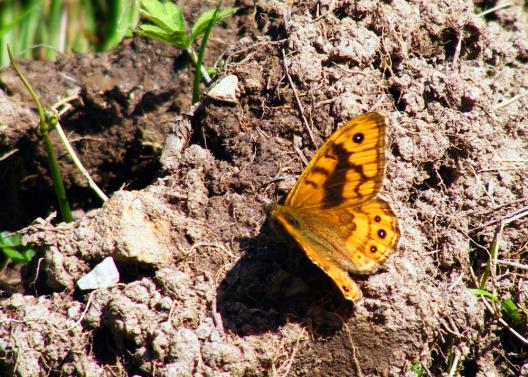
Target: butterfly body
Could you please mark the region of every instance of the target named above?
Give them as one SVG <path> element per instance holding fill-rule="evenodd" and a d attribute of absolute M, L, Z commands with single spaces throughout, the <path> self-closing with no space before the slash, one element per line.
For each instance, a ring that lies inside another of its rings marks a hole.
<path fill-rule="evenodd" d="M 295 240 L 312 262 L 321 268 L 334 282 L 341 291 L 346 299 L 356 301 L 361 298 L 361 292 L 348 273 L 367 274 L 379 267 L 396 248 L 400 234 L 396 217 L 389 204 L 379 196 L 385 172 L 386 120 L 381 114 L 372 111 L 355 118 L 336 131 L 320 148 L 304 171 L 287 197 L 284 205 L 271 204 L 268 210 L 272 221 L 279 230 L 288 234 Z"/>

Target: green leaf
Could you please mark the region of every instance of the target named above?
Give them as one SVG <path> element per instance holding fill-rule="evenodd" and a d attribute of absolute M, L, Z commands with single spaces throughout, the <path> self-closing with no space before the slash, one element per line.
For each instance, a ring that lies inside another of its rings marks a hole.
<path fill-rule="evenodd" d="M 511 323 L 515 326 L 520 326 L 523 322 L 523 318 L 519 310 L 516 305 L 513 301 L 512 299 L 507 299 L 502 302 L 501 306 L 502 310 L 509 319 Z"/>
<path fill-rule="evenodd" d="M 191 39 L 193 42 L 204 32 L 215 13 L 215 9 L 210 9 L 202 14 L 194 24 L 192 28 Z M 224 19 L 230 16 L 236 12 L 238 8 L 231 7 L 221 11 L 217 13 L 214 21 L 213 26 L 218 24 Z"/>
<path fill-rule="evenodd" d="M 157 18 L 163 15 L 164 11 L 164 8 L 163 3 L 157 0 L 141 0 L 140 10 L 141 14 L 145 16 L 146 17 L 153 18 Z"/>
<path fill-rule="evenodd" d="M 7 258 L 11 259 L 15 262 L 22 263 L 26 263 L 26 259 L 24 255 L 15 249 L 10 247 L 4 247 L 3 246 L 2 251 Z"/>
<path fill-rule="evenodd" d="M 17 247 L 21 245 L 22 245 L 22 235 L 17 233 L 10 235 L 9 236 L 7 232 L 0 232 L 0 248 L 7 247 Z"/>
<path fill-rule="evenodd" d="M 413 364 L 410 369 L 419 377 L 421 377 L 423 374 L 423 370 L 421 365 L 418 361 L 418 363 Z"/>
<path fill-rule="evenodd" d="M 36 251 L 30 248 L 28 248 L 21 254 L 23 254 L 26 260 L 26 264 L 30 262 L 36 254 Z"/>
<path fill-rule="evenodd" d="M 22 234 L 13 234 L 9 236 L 7 232 L 0 232 L 0 251 L 8 258 L 13 260 L 14 262 L 26 264 L 30 262 L 33 257 L 36 253 L 34 250 L 29 247 L 22 244 Z"/>
<path fill-rule="evenodd" d="M 186 25 L 182 8 L 171 2 L 167 2 L 163 3 L 157 0 L 142 0 L 140 12 L 142 16 L 146 18 L 161 28 L 170 33 L 179 32 L 185 32 Z"/>
<path fill-rule="evenodd" d="M 139 27 L 138 34 L 142 36 L 162 41 L 173 45 L 178 48 L 185 49 L 190 43 L 188 36 L 186 36 L 184 32 L 178 32 L 168 33 L 161 28 L 155 25 L 148 24 L 144 24 Z"/>
<path fill-rule="evenodd" d="M 485 290 L 481 289 L 476 289 L 468 288 L 467 290 L 472 294 L 476 296 L 484 296 L 492 299 L 493 300 L 498 302 L 498 298 L 496 296 L 489 292 Z"/>
<path fill-rule="evenodd" d="M 173 23 L 174 27 L 174 31 L 185 32 L 186 26 L 186 22 L 184 17 L 184 13 L 182 7 L 178 6 L 171 2 L 165 3 L 165 8 L 168 15 L 171 19 Z"/>

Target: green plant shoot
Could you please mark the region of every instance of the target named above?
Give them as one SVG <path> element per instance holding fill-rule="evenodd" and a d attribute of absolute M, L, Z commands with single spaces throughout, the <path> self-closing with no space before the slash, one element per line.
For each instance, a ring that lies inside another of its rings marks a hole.
<path fill-rule="evenodd" d="M 217 8 L 206 11 L 196 20 L 189 33 L 184 16 L 183 8 L 171 2 L 162 2 L 158 0 L 141 0 L 140 14 L 151 23 L 140 24 L 136 32 L 142 36 L 165 42 L 186 51 L 198 72 L 199 69 L 205 83 L 208 84 L 211 80 L 207 71 L 202 64 L 198 65 L 198 57 L 193 49 L 193 45 L 198 39 L 203 34 L 208 30 L 236 12 L 238 8 L 229 7 L 221 11 Z"/>

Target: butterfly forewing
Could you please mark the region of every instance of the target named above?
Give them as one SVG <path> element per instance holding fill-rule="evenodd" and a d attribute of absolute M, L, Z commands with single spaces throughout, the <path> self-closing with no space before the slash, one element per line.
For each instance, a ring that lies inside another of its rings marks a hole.
<path fill-rule="evenodd" d="M 357 204 L 371 199 L 377 195 L 381 188 L 385 167 L 386 121 L 384 116 L 375 112 L 370 112 L 357 117 L 347 123 L 333 134 L 320 148 L 304 171 L 285 201 L 285 205 L 293 208 L 328 207 L 347 206 Z"/>

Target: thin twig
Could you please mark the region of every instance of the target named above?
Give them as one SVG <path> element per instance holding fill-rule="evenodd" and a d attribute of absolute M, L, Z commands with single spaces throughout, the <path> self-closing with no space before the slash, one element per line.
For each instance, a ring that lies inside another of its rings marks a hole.
<path fill-rule="evenodd" d="M 528 345 L 528 340 L 521 335 L 510 326 L 509 325 L 505 320 L 500 317 L 498 319 L 500 323 L 504 326 L 516 337 L 523 342 L 523 343 Z M 481 296 L 482 300 L 482 301 L 486 307 L 491 313 L 496 314 L 496 312 L 491 306 L 485 297 Z"/>
<path fill-rule="evenodd" d="M 453 62 L 452 65 L 455 70 L 457 66 L 457 61 L 460 55 L 461 47 L 463 36 L 463 29 L 459 32 L 457 44 L 456 46 L 453 58 Z"/>
<path fill-rule="evenodd" d="M 454 350 L 455 356 L 453 360 L 453 362 L 449 372 L 449 376 L 454 376 L 456 372 L 460 359 L 460 351 L 456 350 Z"/>
<path fill-rule="evenodd" d="M 512 215 L 506 219 L 504 218 L 492 220 L 477 227 L 471 229 L 471 231 L 473 231 L 485 228 L 492 225 L 506 221 L 509 223 L 519 218 L 526 216 L 528 213 L 528 207 L 525 207 L 517 211 Z M 500 208 L 501 206 L 497 207 Z M 510 204 L 512 203 L 507 203 Z"/>
<path fill-rule="evenodd" d="M 513 267 L 524 270 L 528 270 L 528 265 L 523 264 L 516 262 L 501 260 L 499 260 L 498 263 L 502 265 L 505 265 Z"/>
<path fill-rule="evenodd" d="M 62 129 L 58 121 L 55 128 L 68 153 L 74 164 L 84 177 L 86 178 L 91 189 L 105 202 L 108 200 L 108 196 L 102 191 L 92 179 L 89 173 L 80 161 L 68 140 Z"/>
<path fill-rule="evenodd" d="M 356 374 L 360 377 L 364 377 L 364 375 L 361 368 L 361 364 L 357 358 L 356 352 L 357 350 L 353 341 L 352 338 L 350 330 L 347 324 L 340 318 L 341 319 L 343 324 L 347 331 L 347 333 L 351 347 L 352 361 L 355 368 Z"/>
<path fill-rule="evenodd" d="M 502 109 L 502 108 L 507 106 L 516 101 L 528 95 L 528 91 L 526 91 L 514 97 L 509 100 L 507 100 L 493 107 L 495 108 L 492 109 L 497 110 Z"/>
<path fill-rule="evenodd" d="M 505 4 L 498 5 L 482 12 L 478 14 L 475 15 L 477 16 L 484 16 L 497 10 L 508 7 L 512 5 L 512 3 L 503 3 Z"/>
<path fill-rule="evenodd" d="M 288 69 L 288 61 L 284 49 L 281 49 L 283 60 L 285 74 L 291 87 L 299 109 L 303 122 L 311 140 L 313 146 L 317 148 L 318 147 L 316 143 L 311 129 L 307 120 L 305 116 L 303 107 L 296 90 L 296 88 L 290 76 Z"/>
<path fill-rule="evenodd" d="M 300 341 L 306 331 L 303 327 L 301 332 L 297 338 L 295 345 L 293 349 L 290 357 L 286 364 L 286 370 L 281 375 L 281 377 L 287 377 L 289 374 L 292 365 L 296 355 L 300 347 L 299 346 Z M 280 370 L 282 366 L 278 368 Z"/>
<path fill-rule="evenodd" d="M 93 297 L 98 290 L 95 290 L 90 293 L 88 301 L 84 310 L 79 319 L 71 326 L 65 329 L 59 329 L 52 325 L 57 331 L 61 333 L 68 332 L 80 324 L 80 323 L 84 318 L 87 312 L 91 305 L 93 298 Z"/>
<path fill-rule="evenodd" d="M 305 156 L 300 148 L 301 138 L 299 137 L 294 136 L 293 145 L 293 147 L 295 151 L 298 155 L 302 162 L 303 162 L 304 166 L 306 166 L 310 163 L 309 162 Z"/>
<path fill-rule="evenodd" d="M 88 171 L 83 165 L 75 152 L 72 147 L 62 129 L 59 121 L 55 127 L 59 136 L 72 160 L 74 164 L 81 173 L 87 180 L 90 187 L 105 203 L 108 199 L 108 196 L 102 191 L 92 179 Z M 72 95 L 74 96 L 67 97 L 54 104 L 51 108 L 58 112 L 60 118 L 67 110 L 58 111 L 59 107 L 67 105 L 71 102 L 79 98 L 77 95 Z"/>
<path fill-rule="evenodd" d="M 8 158 L 17 152 L 18 152 L 18 149 L 14 149 L 10 151 L 1 156 L 0 157 L 0 161 L 2 161 Z"/>
<path fill-rule="evenodd" d="M 334 11 L 334 0 L 332 0 L 327 11 L 328 12 L 326 12 L 312 20 L 308 22 L 309 24 L 314 23 L 318 21 L 323 18 L 324 18 L 330 14 Z"/>

